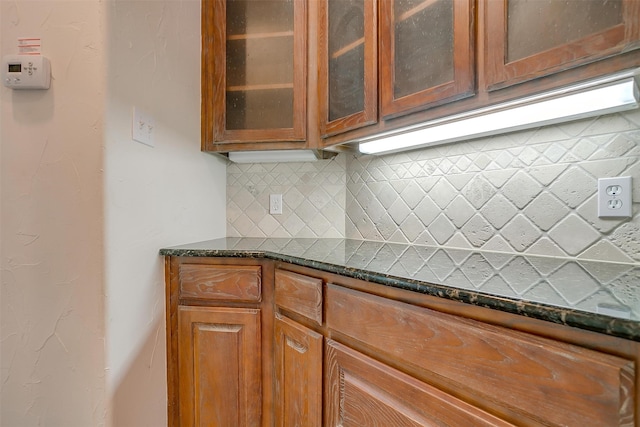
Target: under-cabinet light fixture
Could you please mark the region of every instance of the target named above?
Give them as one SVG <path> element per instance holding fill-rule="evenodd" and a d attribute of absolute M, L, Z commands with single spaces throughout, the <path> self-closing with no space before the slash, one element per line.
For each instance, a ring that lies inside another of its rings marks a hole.
<path fill-rule="evenodd" d="M 236 163 L 269 163 L 292 162 L 310 162 L 319 160 L 312 150 L 278 150 L 266 151 L 250 151 L 228 152 L 229 160 Z"/>
<path fill-rule="evenodd" d="M 497 134 L 617 112 L 638 108 L 640 96 L 635 79 L 636 70 L 623 73 L 565 88 L 485 108 L 392 131 L 373 137 L 359 140 L 359 151 L 366 154 L 389 153 Z"/>

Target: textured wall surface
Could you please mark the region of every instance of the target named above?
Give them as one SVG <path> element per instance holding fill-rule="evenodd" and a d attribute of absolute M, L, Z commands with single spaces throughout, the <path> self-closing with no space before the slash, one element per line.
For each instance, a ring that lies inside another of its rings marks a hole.
<path fill-rule="evenodd" d="M 161 247 L 225 236 L 226 161 L 199 151 L 200 75 L 200 4 L 199 0 L 177 1 L 170 0 L 108 1 L 109 58 L 105 72 L 108 77 L 107 106 L 107 127 L 105 137 L 105 210 L 106 272 L 105 284 L 106 328 L 107 405 L 112 426 L 153 427 L 166 425 L 166 381 L 164 303 L 164 263 L 157 250 Z M 153 148 L 131 140 L 132 109 L 135 105 L 145 111 L 155 120 Z"/>
<path fill-rule="evenodd" d="M 338 155 L 335 162 L 345 167 L 336 169 L 328 183 L 320 176 L 310 180 L 314 185 L 300 186 L 299 172 L 283 164 L 228 166 L 228 232 L 230 236 L 273 237 L 329 236 L 310 232 L 318 215 L 322 215 L 321 225 L 329 218 L 323 214 L 327 199 L 316 205 L 311 201 L 296 209 L 308 197 L 330 185 L 326 195 L 335 194 L 333 218 L 342 227 L 340 215 L 345 217 L 343 237 L 415 244 L 396 266 L 398 274 L 424 272 L 424 279 L 511 297 L 530 299 L 596 312 L 602 307 L 610 306 L 635 319 L 640 317 L 640 299 L 637 288 L 640 275 L 640 111 L 634 111 L 472 141 L 383 156 Z M 598 177 L 633 176 L 634 217 L 630 219 L 597 219 L 596 193 Z M 268 193 L 277 190 L 288 204 L 290 191 L 293 196 L 289 216 L 295 215 L 295 228 L 267 214 Z M 389 254 L 375 253 L 376 262 L 383 262 Z M 343 229 L 323 227 L 333 237 Z M 346 182 L 346 194 L 336 185 Z M 592 260 L 612 262 L 606 265 L 594 264 Z M 461 251 L 443 251 L 438 248 L 457 248 Z M 555 257 L 540 260 L 534 256 Z"/>
<path fill-rule="evenodd" d="M 229 164 L 227 171 L 227 237 L 345 237 L 346 156 L 339 155 L 332 159 L 306 163 Z M 283 215 L 269 215 L 269 194 L 283 194 Z"/>
<path fill-rule="evenodd" d="M 632 263 L 640 263 L 640 110 L 530 130 L 385 156 L 342 154 L 333 159 L 310 164 L 230 164 L 227 171 L 228 182 L 227 195 L 227 236 L 270 237 L 342 237 L 524 254 Z M 597 217 L 596 195 L 598 177 L 633 176 L 634 217 L 630 219 L 605 219 Z M 283 193 L 284 215 L 268 215 L 269 193 Z"/>
<path fill-rule="evenodd" d="M 52 87 L 46 91 L 13 91 L 0 85 L 2 109 L 1 144 L 1 289 L 0 347 L 1 355 L 0 399 L 0 425 L 8 427 L 47 425 L 52 426 L 101 426 L 105 421 L 102 195 L 102 149 L 105 82 L 104 73 L 105 42 L 103 32 L 104 6 L 94 1 L 0 1 L 0 37 L 3 53 L 17 53 L 17 37 L 31 36 L 42 37 L 42 50 L 52 62 Z"/>
<path fill-rule="evenodd" d="M 1 112 L 1 236 L 0 341 L 1 359 L 0 396 L 0 426 L 7 427 L 43 425 L 73 427 L 103 426 L 152 427 L 166 425 L 166 385 L 163 259 L 157 254 L 160 247 L 225 236 L 226 161 L 199 151 L 199 43 L 200 1 L 154 1 L 49 0 L 45 1 L 0 1 L 2 53 L 16 53 L 18 36 L 41 36 L 43 53 L 52 61 L 52 86 L 48 91 L 12 91 L 0 86 Z M 132 106 L 143 108 L 155 119 L 155 148 L 131 141 Z"/>
<path fill-rule="evenodd" d="M 554 126 L 387 156 L 350 156 L 347 161 L 347 209 L 346 236 L 376 240 L 549 256 L 624 262 L 640 262 L 640 219 L 639 214 L 640 186 L 640 110 Z M 630 219 L 602 219 L 597 217 L 596 195 L 598 177 L 633 176 L 634 217 Z"/>

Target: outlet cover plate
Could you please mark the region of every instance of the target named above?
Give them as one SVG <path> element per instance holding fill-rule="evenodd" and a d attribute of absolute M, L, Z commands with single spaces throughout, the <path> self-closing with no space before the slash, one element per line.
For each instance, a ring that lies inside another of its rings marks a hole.
<path fill-rule="evenodd" d="M 603 178 L 598 179 L 598 217 L 609 218 L 628 218 L 632 216 L 632 178 L 629 176 L 625 177 Z"/>
<path fill-rule="evenodd" d="M 269 209 L 270 214 L 273 215 L 279 215 L 283 213 L 282 198 L 282 194 L 270 194 Z"/>

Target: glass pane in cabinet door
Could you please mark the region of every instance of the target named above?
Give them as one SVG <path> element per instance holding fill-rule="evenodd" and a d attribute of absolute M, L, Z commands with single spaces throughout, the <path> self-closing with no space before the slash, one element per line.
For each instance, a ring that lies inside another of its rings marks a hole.
<path fill-rule="evenodd" d="M 293 0 L 226 0 L 227 16 L 227 37 L 235 35 L 269 33 L 287 31 L 293 30 Z"/>
<path fill-rule="evenodd" d="M 288 128 L 292 127 L 293 107 L 293 89 L 284 89 L 279 91 L 267 90 L 232 91 L 227 94 L 226 104 L 227 108 L 227 129 L 269 129 Z"/>
<path fill-rule="evenodd" d="M 399 98 L 452 81 L 454 77 L 454 9 L 453 0 L 395 0 L 394 5 L 395 29 L 394 98 Z"/>
<path fill-rule="evenodd" d="M 622 0 L 522 0 L 509 0 L 507 22 L 508 29 L 507 50 L 507 62 L 515 61 L 583 38 L 623 23 L 623 7 Z"/>
<path fill-rule="evenodd" d="M 249 0 L 227 0 L 226 84 L 226 128 L 232 130 L 293 128 L 293 83 L 294 77 L 293 0 L 277 1 Z"/>
<path fill-rule="evenodd" d="M 328 35 L 329 45 L 329 121 L 349 116 L 364 110 L 365 95 L 364 90 L 365 75 L 364 50 L 365 46 L 364 23 L 364 4 L 364 0 L 336 0 L 328 2 L 329 20 L 329 31 Z"/>

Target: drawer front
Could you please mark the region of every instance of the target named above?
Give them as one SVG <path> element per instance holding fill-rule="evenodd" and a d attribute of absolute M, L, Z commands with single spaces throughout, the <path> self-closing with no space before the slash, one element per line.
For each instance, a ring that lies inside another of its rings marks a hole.
<path fill-rule="evenodd" d="M 320 326 L 323 322 L 323 314 L 322 305 L 323 301 L 322 290 L 322 280 L 283 270 L 277 269 L 275 273 L 275 301 L 277 306 L 303 316 L 312 320 Z"/>
<path fill-rule="evenodd" d="M 181 264 L 179 270 L 180 298 L 191 299 L 246 302 L 259 302 L 261 298 L 261 266 L 237 266 L 194 264 Z"/>
<path fill-rule="evenodd" d="M 482 396 L 485 402 L 492 402 L 530 419 L 529 424 L 585 426 L 634 426 L 634 393 L 635 367 L 632 361 L 576 346 L 411 305 L 328 284 L 326 295 L 327 310 L 326 314 L 327 326 L 364 344 L 378 354 L 382 354 L 419 369 L 426 377 L 454 384 L 468 396 Z"/>
<path fill-rule="evenodd" d="M 504 427 L 512 425 L 446 393 L 329 339 L 326 346 L 327 383 L 325 387 L 327 426 L 367 426 L 371 425 L 401 427 L 438 426 L 499 426 Z"/>

